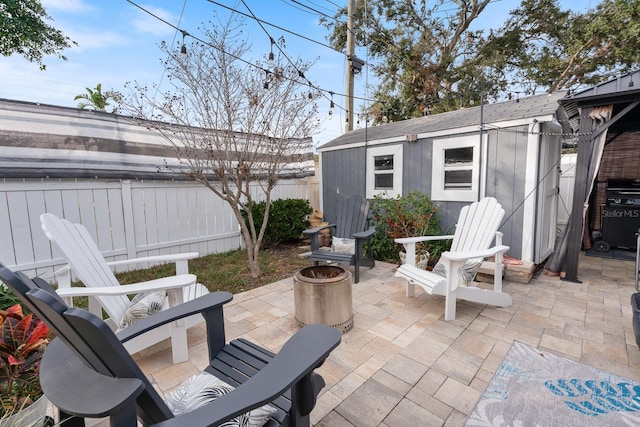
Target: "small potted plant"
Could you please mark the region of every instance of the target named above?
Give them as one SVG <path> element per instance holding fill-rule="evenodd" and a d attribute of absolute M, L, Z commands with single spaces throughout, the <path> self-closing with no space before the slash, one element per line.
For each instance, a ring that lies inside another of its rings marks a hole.
<path fill-rule="evenodd" d="M 40 387 L 39 374 L 39 368 L 44 349 L 48 341 L 49 329 L 41 320 L 36 318 L 31 314 L 24 315 L 22 304 L 15 304 L 6 309 L 0 309 L 0 397 L 1 401 L 0 414 L 0 426 L 25 425 L 31 425 L 37 421 L 44 421 L 47 406 L 47 402 Z"/>

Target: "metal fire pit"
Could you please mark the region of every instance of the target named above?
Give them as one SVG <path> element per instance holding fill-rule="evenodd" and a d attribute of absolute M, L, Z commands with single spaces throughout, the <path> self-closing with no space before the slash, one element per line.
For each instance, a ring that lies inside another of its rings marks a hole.
<path fill-rule="evenodd" d="M 353 329 L 352 290 L 351 275 L 349 271 L 339 266 L 319 265 L 304 268 L 297 272 L 294 277 L 295 318 L 301 326 L 314 323 L 321 323 L 337 329 L 343 334 Z"/>

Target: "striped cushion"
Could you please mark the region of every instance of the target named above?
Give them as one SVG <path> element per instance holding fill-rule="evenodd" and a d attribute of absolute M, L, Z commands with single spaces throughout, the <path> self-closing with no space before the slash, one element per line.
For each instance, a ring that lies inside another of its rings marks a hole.
<path fill-rule="evenodd" d="M 189 378 L 173 391 L 164 396 L 167 405 L 175 416 L 201 407 L 234 390 L 232 386 L 212 375 L 207 372 L 202 372 Z M 258 427 L 262 426 L 267 422 L 268 418 L 276 413 L 276 409 L 269 405 L 264 406 L 254 409 L 227 422 L 221 425 L 228 427 L 237 426 Z"/>

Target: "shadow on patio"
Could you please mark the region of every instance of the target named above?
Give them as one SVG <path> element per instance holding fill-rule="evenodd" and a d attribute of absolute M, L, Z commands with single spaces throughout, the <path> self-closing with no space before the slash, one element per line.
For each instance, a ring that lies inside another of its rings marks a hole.
<path fill-rule="evenodd" d="M 372 270 L 363 270 L 360 283 L 353 286 L 355 320 L 354 329 L 341 337 L 343 341 L 319 370 L 327 383 L 312 414 L 312 423 L 319 426 L 339 426 L 462 425 L 515 340 L 633 379 L 640 379 L 640 353 L 635 343 L 631 321 L 630 295 L 634 290 L 634 262 L 581 257 L 579 276 L 583 283 L 564 282 L 558 278 L 539 275 L 527 284 L 506 281 L 504 290 L 513 296 L 513 307 L 495 308 L 458 301 L 457 318 L 451 322 L 444 322 L 444 297 L 426 295 L 418 288 L 416 298 L 406 299 L 404 281 L 393 276 L 395 265 L 380 263 Z M 244 336 L 276 352 L 299 327 L 294 318 L 293 283 L 291 278 L 239 294 L 225 308 L 227 339 Z M 137 355 L 140 365 L 164 393 L 208 365 L 204 330 L 199 326 L 189 330 L 190 361 L 172 366 L 168 342 L 163 342 Z"/>

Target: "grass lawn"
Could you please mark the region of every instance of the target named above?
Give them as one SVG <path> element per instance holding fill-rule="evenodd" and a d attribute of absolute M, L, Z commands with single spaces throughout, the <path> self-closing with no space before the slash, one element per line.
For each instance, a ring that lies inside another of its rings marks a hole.
<path fill-rule="evenodd" d="M 303 253 L 309 251 L 308 247 L 303 247 L 301 242 L 291 244 L 283 244 L 273 247 L 261 249 L 260 254 L 261 276 L 255 279 L 251 277 L 246 250 L 237 250 L 225 253 L 208 255 L 189 261 L 189 272 L 196 275 L 199 281 L 211 291 L 225 290 L 234 294 L 268 284 L 294 275 L 296 271 L 312 264 L 308 259 L 299 257 Z M 175 274 L 175 264 L 166 264 L 148 269 L 131 271 L 117 274 L 116 275 L 121 284 L 135 283 Z"/>

